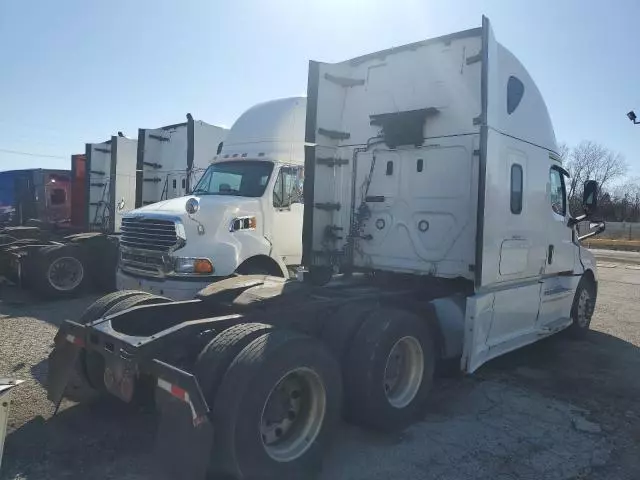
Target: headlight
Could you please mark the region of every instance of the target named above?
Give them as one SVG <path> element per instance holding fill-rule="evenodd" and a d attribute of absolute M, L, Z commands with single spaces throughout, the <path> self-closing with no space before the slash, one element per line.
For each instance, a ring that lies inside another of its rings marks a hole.
<path fill-rule="evenodd" d="M 191 273 L 196 274 L 210 274 L 214 272 L 214 268 L 212 263 L 209 259 L 205 258 L 179 257 L 175 259 L 174 269 L 176 273 L 187 274 Z"/>
<path fill-rule="evenodd" d="M 240 217 L 233 219 L 230 225 L 230 232 L 234 232 L 240 230 L 255 230 L 257 226 L 257 221 L 255 216 L 251 216 L 249 217 Z"/>

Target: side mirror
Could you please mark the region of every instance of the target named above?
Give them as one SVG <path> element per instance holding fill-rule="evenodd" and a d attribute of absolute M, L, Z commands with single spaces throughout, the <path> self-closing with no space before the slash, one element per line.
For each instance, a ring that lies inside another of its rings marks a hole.
<path fill-rule="evenodd" d="M 594 214 L 597 209 L 598 198 L 598 183 L 594 180 L 587 180 L 584 184 L 583 194 L 583 198 L 582 202 L 584 211 L 587 216 Z"/>

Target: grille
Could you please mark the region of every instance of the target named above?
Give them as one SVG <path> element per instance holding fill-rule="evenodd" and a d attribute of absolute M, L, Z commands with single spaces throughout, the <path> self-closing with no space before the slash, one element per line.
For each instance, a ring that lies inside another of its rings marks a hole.
<path fill-rule="evenodd" d="M 122 219 L 122 234 L 120 242 L 123 246 L 153 251 L 165 252 L 178 243 L 178 238 L 176 232 L 176 226 L 174 220 L 165 220 L 153 218 L 144 218 L 126 217 Z"/>

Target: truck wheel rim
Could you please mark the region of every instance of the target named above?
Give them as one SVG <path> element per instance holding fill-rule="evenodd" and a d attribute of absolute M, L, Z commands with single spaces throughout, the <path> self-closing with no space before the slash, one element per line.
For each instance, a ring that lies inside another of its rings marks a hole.
<path fill-rule="evenodd" d="M 59 291 L 69 291 L 78 287 L 83 280 L 84 270 L 81 262 L 77 259 L 73 257 L 61 257 L 54 260 L 48 268 L 47 277 L 50 284 L 53 288 Z"/>
<path fill-rule="evenodd" d="M 297 368 L 284 375 L 270 392 L 264 405 L 261 417 L 260 432 L 263 445 L 267 454 L 273 459 L 280 462 L 289 462 L 298 458 L 308 450 L 321 430 L 326 410 L 326 392 L 322 381 L 316 372 L 308 368 Z"/>
<path fill-rule="evenodd" d="M 578 300 L 577 307 L 577 321 L 580 327 L 585 327 L 589 324 L 589 301 L 590 300 L 588 291 L 584 288 L 580 293 Z"/>
<path fill-rule="evenodd" d="M 421 386 L 424 373 L 424 354 L 419 341 L 415 337 L 407 336 L 398 340 L 391 350 L 387 359 L 384 375 L 384 388 L 387 399 L 392 406 L 399 409 L 407 406 L 416 396 Z"/>

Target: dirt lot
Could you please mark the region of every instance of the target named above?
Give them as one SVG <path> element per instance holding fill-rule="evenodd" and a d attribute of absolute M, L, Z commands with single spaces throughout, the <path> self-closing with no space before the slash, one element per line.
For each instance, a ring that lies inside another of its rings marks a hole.
<path fill-rule="evenodd" d="M 398 435 L 382 436 L 344 425 L 327 459 L 321 480 L 394 479 L 458 480 L 477 479 L 582 479 L 637 480 L 640 476 L 640 280 L 640 266 L 607 257 L 600 267 L 600 293 L 591 335 L 584 341 L 570 341 L 560 335 L 491 362 L 469 378 L 438 380 L 424 421 Z M 11 375 L 27 381 L 15 390 L 16 402 L 12 410 L 1 479 L 73 479 L 77 478 L 139 480 L 154 478 L 152 456 L 155 420 L 152 412 L 137 412 L 108 398 L 78 405 L 66 401 L 56 418 L 41 385 L 47 374 L 46 360 L 57 325 L 65 318 L 76 318 L 96 297 L 53 303 L 37 303 L 13 290 L 0 291 L 0 376 Z"/>

